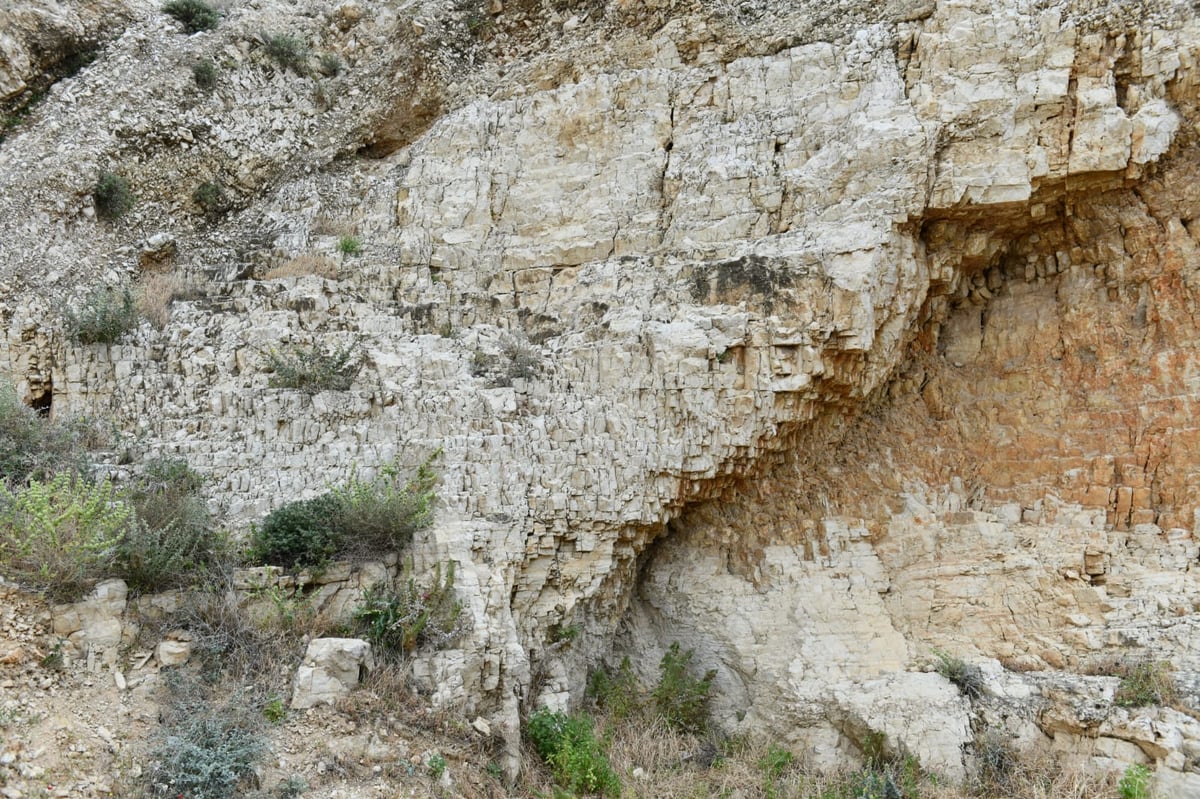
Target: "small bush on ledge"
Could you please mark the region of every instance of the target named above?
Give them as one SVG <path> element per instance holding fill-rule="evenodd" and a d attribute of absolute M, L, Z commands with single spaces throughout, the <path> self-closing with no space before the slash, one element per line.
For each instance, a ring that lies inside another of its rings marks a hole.
<path fill-rule="evenodd" d="M 288 503 L 271 512 L 251 535 L 251 552 L 255 562 L 292 567 L 319 566 L 336 556 L 368 557 L 403 548 L 410 543 L 415 532 L 431 524 L 435 493 L 436 475 L 432 464 L 440 454 L 440 448 L 423 462 L 412 478 L 404 480 L 396 464 L 389 464 L 375 480 L 352 479 L 345 485 L 313 498 Z"/>
<path fill-rule="evenodd" d="M 293 346 L 284 352 L 272 351 L 266 355 L 269 369 L 274 373 L 269 382 L 269 387 L 296 389 L 311 394 L 329 390 L 340 391 L 349 390 L 362 367 L 361 342 L 357 340 L 342 347 L 334 348 Z"/>
<path fill-rule="evenodd" d="M 308 71 L 309 48 L 306 42 L 296 36 L 282 35 L 265 35 L 263 40 L 266 54 L 283 70 L 291 69 L 299 75 L 306 75 Z"/>
<path fill-rule="evenodd" d="M 129 181 L 125 178 L 112 172 L 102 172 L 93 190 L 93 198 L 96 210 L 101 217 L 111 220 L 118 218 L 130 210 L 133 206 L 135 200 Z"/>
<path fill-rule="evenodd" d="M 80 344 L 115 344 L 127 334 L 137 328 L 140 318 L 134 297 L 128 288 L 120 289 L 104 288 L 94 292 L 85 299 L 78 311 L 67 311 L 65 319 L 67 333 L 74 342 Z"/>
<path fill-rule="evenodd" d="M 183 24 L 186 32 L 190 34 L 213 29 L 218 25 L 219 15 L 217 11 L 202 0 L 171 0 L 163 6 L 162 10 Z"/>

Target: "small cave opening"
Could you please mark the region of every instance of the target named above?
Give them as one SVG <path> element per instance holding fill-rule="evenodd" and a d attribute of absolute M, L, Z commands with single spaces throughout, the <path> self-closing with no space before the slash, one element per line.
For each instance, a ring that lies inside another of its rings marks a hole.
<path fill-rule="evenodd" d="M 39 385 L 32 385 L 30 389 L 30 394 L 29 405 L 39 416 L 49 418 L 52 412 L 53 392 L 51 382 L 47 382 Z"/>

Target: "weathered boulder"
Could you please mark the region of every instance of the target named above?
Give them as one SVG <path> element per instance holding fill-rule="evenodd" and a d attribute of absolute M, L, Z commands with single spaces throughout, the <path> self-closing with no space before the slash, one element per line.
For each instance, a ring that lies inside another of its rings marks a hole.
<path fill-rule="evenodd" d="M 320 638 L 309 642 L 304 659 L 295 676 L 291 706 L 297 709 L 309 708 L 321 703 L 332 704 L 349 693 L 367 672 L 375 667 L 370 643 L 360 639 Z"/>

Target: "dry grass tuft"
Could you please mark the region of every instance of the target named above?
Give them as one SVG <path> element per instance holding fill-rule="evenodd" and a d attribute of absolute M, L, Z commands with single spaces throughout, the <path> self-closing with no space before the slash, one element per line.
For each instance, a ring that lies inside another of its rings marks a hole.
<path fill-rule="evenodd" d="M 280 265 L 273 267 L 263 274 L 261 280 L 270 280 L 282 278 L 315 275 L 325 279 L 336 280 L 338 276 L 338 266 L 336 261 L 329 257 L 324 255 L 304 254 L 296 257 Z"/>
<path fill-rule="evenodd" d="M 138 312 L 158 330 L 162 330 L 170 319 L 170 305 L 175 301 L 195 296 L 197 292 L 194 286 L 177 272 L 147 273 L 138 284 L 136 300 Z"/>

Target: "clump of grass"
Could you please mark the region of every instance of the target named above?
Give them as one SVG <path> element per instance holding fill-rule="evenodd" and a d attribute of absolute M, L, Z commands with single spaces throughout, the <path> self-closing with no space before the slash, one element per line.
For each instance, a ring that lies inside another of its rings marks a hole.
<path fill-rule="evenodd" d="M 344 67 L 343 63 L 337 55 L 330 53 L 326 53 L 319 56 L 317 69 L 323 76 L 332 78 L 338 76 L 342 71 Z"/>
<path fill-rule="evenodd" d="M 170 306 L 175 301 L 192 295 L 192 289 L 182 276 L 174 272 L 148 274 L 139 282 L 136 300 L 137 310 L 141 317 L 150 322 L 152 326 L 159 330 L 165 328 L 170 316 Z"/>
<path fill-rule="evenodd" d="M 68 310 L 65 317 L 65 325 L 68 336 L 76 343 L 84 345 L 93 344 L 116 344 L 126 335 L 136 329 L 141 319 L 132 292 L 127 288 L 119 289 L 103 288 L 95 291 L 84 300 L 78 311 Z"/>
<path fill-rule="evenodd" d="M 205 91 L 210 91 L 216 87 L 218 79 L 218 70 L 215 64 L 211 60 L 203 59 L 192 64 L 192 73 L 193 79 L 197 87 Z"/>
<path fill-rule="evenodd" d="M 270 269 L 262 275 L 261 279 L 266 280 L 314 275 L 327 279 L 334 280 L 338 278 L 338 264 L 332 257 L 325 255 L 302 254 Z"/>
<path fill-rule="evenodd" d="M 288 35 L 264 35 L 264 47 L 266 54 L 284 70 L 290 69 L 301 76 L 307 74 L 308 68 L 309 48 L 307 43 L 300 38 Z"/>
<path fill-rule="evenodd" d="M 135 200 L 131 187 L 127 179 L 117 174 L 105 171 L 101 173 L 93 190 L 93 199 L 97 212 L 104 218 L 112 220 L 121 216 L 127 212 L 133 207 Z"/>
<path fill-rule="evenodd" d="M 182 23 L 186 32 L 190 34 L 213 29 L 218 25 L 219 15 L 217 11 L 202 0 L 169 0 L 161 9 L 166 13 Z"/>
<path fill-rule="evenodd" d="M 356 237 L 349 235 L 344 235 L 339 239 L 338 246 L 338 251 L 344 254 L 353 256 L 360 254 L 362 249 L 361 241 Z"/>
<path fill-rule="evenodd" d="M 505 335 L 499 354 L 489 354 L 478 348 L 474 353 L 469 367 L 473 376 L 488 378 L 491 387 L 504 387 L 511 386 L 515 380 L 531 380 L 537 376 L 542 366 L 542 357 L 540 352 L 533 344 L 521 337 L 513 335 Z"/>
<path fill-rule="evenodd" d="M 935 650 L 937 672 L 956 686 L 965 697 L 972 700 L 979 698 L 984 692 L 984 683 L 982 671 L 976 666 L 966 663 L 963 659 L 944 652 Z"/>
<path fill-rule="evenodd" d="M 334 348 L 293 346 L 283 352 L 273 351 L 267 354 L 267 366 L 273 373 L 268 383 L 271 388 L 298 389 L 310 394 L 326 391 L 344 391 L 349 390 L 362 367 L 361 342 L 357 340 L 343 346 Z"/>

